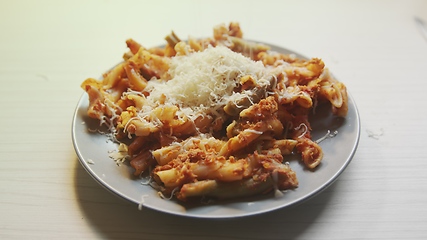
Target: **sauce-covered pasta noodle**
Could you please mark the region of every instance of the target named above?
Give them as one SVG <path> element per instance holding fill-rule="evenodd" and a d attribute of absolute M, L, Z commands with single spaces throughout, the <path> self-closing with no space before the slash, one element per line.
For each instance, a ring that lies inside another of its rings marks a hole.
<path fill-rule="evenodd" d="M 172 195 L 182 201 L 204 197 L 220 199 L 233 198 L 296 188 L 298 181 L 296 174 L 285 161 L 286 156 L 293 153 L 300 154 L 302 163 L 309 169 L 315 169 L 322 160 L 323 152 L 319 145 L 311 139 L 311 129 L 308 115 L 320 102 L 330 102 L 333 114 L 344 117 L 347 113 L 347 98 L 346 87 L 331 76 L 321 59 L 315 58 L 307 60 L 272 51 L 269 46 L 247 41 L 242 38 L 243 34 L 238 23 L 215 26 L 213 38 L 182 40 L 174 33 L 167 35 L 165 47 L 146 48 L 132 39 L 126 41 L 129 51 L 123 55 L 124 61 L 103 76 L 102 81 L 91 78 L 84 81 L 81 86 L 89 96 L 88 115 L 106 125 L 116 138 L 127 151 L 128 158 L 136 176 L 148 171 L 162 195 Z"/>

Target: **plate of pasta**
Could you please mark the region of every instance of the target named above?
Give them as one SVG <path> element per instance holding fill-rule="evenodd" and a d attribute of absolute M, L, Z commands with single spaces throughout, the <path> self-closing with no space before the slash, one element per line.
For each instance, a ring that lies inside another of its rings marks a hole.
<path fill-rule="evenodd" d="M 94 179 L 111 192 L 136 204 L 139 209 L 148 208 L 177 215 L 206 218 L 223 218 L 247 216 L 271 211 L 299 203 L 317 194 L 333 183 L 349 164 L 357 148 L 360 132 L 360 119 L 355 103 L 348 93 L 345 85 L 333 76 L 320 58 L 307 58 L 282 47 L 246 40 L 238 23 L 216 25 L 213 30 L 213 37 L 182 40 L 173 32 L 165 37 L 166 43 L 158 47 L 147 48 L 133 39 L 125 40 L 129 51 L 123 54 L 123 61 L 104 73 L 100 79 L 88 78 L 82 82 L 81 87 L 85 92 L 78 103 L 72 123 L 72 136 L 75 149 L 81 164 Z"/>

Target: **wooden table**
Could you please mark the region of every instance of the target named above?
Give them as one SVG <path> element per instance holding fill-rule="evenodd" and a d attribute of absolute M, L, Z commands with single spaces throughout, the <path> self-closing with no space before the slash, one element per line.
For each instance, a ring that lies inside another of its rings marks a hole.
<path fill-rule="evenodd" d="M 423 36 L 413 17 L 419 17 L 427 22 L 427 1 L 237 1 L 108 1 L 104 0 L 76 1 L 0 1 L 0 110 L 0 239 L 264 239 L 427 239 L 427 159 L 426 155 L 427 117 L 426 95 L 427 83 L 427 36 Z M 96 77 L 118 62 L 125 50 L 125 40 L 131 37 L 150 47 L 163 42 L 163 38 L 173 30 L 180 36 L 211 36 L 213 26 L 231 21 L 239 21 L 246 38 L 282 46 L 312 57 L 321 57 L 337 77 L 346 84 L 357 104 L 362 122 L 360 144 L 351 164 L 335 183 L 318 196 L 300 205 L 250 217 L 221 220 L 197 219 L 175 216 L 147 209 L 138 212 L 136 206 L 111 194 L 93 180 L 79 163 L 71 139 L 71 121 L 76 104 L 83 92 L 79 86 L 86 77 Z"/>

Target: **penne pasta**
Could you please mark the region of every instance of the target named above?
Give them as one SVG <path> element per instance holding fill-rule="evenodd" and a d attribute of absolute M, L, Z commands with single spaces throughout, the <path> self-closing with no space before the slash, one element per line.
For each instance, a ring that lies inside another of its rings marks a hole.
<path fill-rule="evenodd" d="M 80 85 L 89 96 L 88 116 L 99 120 L 101 124 L 106 124 L 119 142 L 126 142 L 129 161 L 136 177 L 147 171 L 162 193 L 171 195 L 180 201 L 202 198 L 223 199 L 243 197 L 297 188 L 299 183 L 296 174 L 285 161 L 289 155 L 298 154 L 304 167 L 315 170 L 320 164 L 324 155 L 320 145 L 311 139 L 311 127 L 308 116 L 319 103 L 328 103 L 333 114 L 344 118 L 348 110 L 348 97 L 345 85 L 332 77 L 320 58 L 300 59 L 293 55 L 274 52 L 269 46 L 245 40 L 239 24 L 234 22 L 227 25 L 223 24 L 215 27 L 212 38 L 182 40 L 173 32 L 165 37 L 165 47 L 147 48 L 133 39 L 125 40 L 129 50 L 123 56 L 124 61 L 103 75 L 103 80 L 88 78 Z"/>

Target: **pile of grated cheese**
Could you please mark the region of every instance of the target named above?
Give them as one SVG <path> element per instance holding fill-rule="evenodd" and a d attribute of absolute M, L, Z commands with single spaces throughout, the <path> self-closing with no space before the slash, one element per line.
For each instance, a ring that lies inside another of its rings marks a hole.
<path fill-rule="evenodd" d="M 146 90 L 151 93 L 147 98 L 148 102 L 156 105 L 166 97 L 164 105 L 177 105 L 188 116 L 204 113 L 217 109 L 231 101 L 236 101 L 249 95 L 244 92 L 233 92 L 238 85 L 241 77 L 251 75 L 258 86 L 263 86 L 270 83 L 267 81 L 268 69 L 259 61 L 254 61 L 223 46 L 214 47 L 210 46 L 202 52 L 195 52 L 185 56 L 177 56 L 172 59 L 168 73 L 172 78 L 167 81 L 160 79 L 153 79 L 149 81 Z"/>

